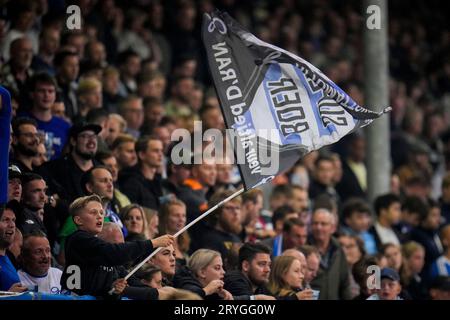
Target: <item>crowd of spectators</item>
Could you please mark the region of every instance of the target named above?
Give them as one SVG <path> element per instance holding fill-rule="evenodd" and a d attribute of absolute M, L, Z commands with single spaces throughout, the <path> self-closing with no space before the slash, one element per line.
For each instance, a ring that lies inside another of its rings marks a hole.
<path fill-rule="evenodd" d="M 9 166 L 8 201 L 0 211 L 0 291 L 38 291 L 43 293 L 88 295 L 105 299 L 199 299 L 254 300 L 366 299 L 373 300 L 426 299 L 450 299 L 450 30 L 439 1 L 389 2 L 389 89 L 392 111 L 390 119 L 392 164 L 390 191 L 371 200 L 367 197 L 366 142 L 364 131 L 354 133 L 334 145 L 308 154 L 287 172 L 276 177 L 267 188 L 251 190 L 230 201 L 177 238 L 172 236 L 201 214 L 242 187 L 238 169 L 228 157 L 221 164 L 207 158 L 202 164 L 175 164 L 171 156 L 173 131 L 183 128 L 191 134 L 211 128 L 226 129 L 209 74 L 200 34 L 202 14 L 218 8 L 226 11 L 262 40 L 279 46 L 310 61 L 364 107 L 362 64 L 364 12 L 360 1 L 292 0 L 274 1 L 200 0 L 72 1 L 81 8 L 81 30 L 68 30 L 65 0 L 0 1 L 0 84 L 11 93 L 13 110 Z M 125 282 L 125 274 L 158 247 L 162 248 L 135 274 Z M 73 282 L 74 265 L 81 270 L 81 280 Z M 205 142 L 192 153 L 203 151 L 209 144 Z M 202 129 L 193 125 L 196 120 L 202 121 Z"/>

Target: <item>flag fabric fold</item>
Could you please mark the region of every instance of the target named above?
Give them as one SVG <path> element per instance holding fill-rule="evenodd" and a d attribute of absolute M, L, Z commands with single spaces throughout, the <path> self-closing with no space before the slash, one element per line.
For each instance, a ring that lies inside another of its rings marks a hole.
<path fill-rule="evenodd" d="M 261 40 L 246 30 L 227 14 L 215 10 L 214 14 L 204 14 L 202 29 L 202 36 L 207 55 L 209 67 L 218 96 L 226 125 L 233 133 L 231 140 L 245 189 L 251 189 L 270 180 L 278 174 L 290 168 L 307 153 L 333 143 L 352 132 L 369 124 L 375 119 L 390 111 L 389 106 L 380 112 L 371 111 L 359 105 L 317 68 L 305 60 L 289 52 Z"/>

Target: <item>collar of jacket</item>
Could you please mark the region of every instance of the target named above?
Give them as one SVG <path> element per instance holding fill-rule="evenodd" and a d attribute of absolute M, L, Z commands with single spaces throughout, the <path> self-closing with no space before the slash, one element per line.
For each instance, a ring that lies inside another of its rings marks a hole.
<path fill-rule="evenodd" d="M 188 186 L 189 187 L 193 190 L 201 190 L 203 189 L 203 185 L 197 180 L 190 178 L 189 178 L 184 181 L 184 185 Z"/>

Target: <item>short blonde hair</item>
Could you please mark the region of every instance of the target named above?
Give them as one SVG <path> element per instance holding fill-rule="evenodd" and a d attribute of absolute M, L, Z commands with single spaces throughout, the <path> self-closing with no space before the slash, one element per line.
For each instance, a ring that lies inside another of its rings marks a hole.
<path fill-rule="evenodd" d="M 217 257 L 221 257 L 220 253 L 214 250 L 206 249 L 199 249 L 193 253 L 189 260 L 187 265 L 188 267 L 192 272 L 195 277 L 197 277 L 199 271 L 200 271 L 210 265 L 215 258 Z"/>
<path fill-rule="evenodd" d="M 418 242 L 412 241 L 408 241 L 408 242 L 402 245 L 401 248 L 402 253 L 403 257 L 407 259 L 411 257 L 416 251 L 421 250 L 424 252 L 425 252 L 425 248 L 420 244 Z"/>
<path fill-rule="evenodd" d="M 112 76 L 120 76 L 120 74 L 117 68 L 110 66 L 109 66 L 105 68 L 103 72 L 103 79 Z"/>
<path fill-rule="evenodd" d="M 91 92 L 96 89 L 100 88 L 101 90 L 102 86 L 101 82 L 94 78 L 92 77 L 88 77 L 90 78 L 84 78 L 79 81 L 79 84 L 77 90 L 77 94 L 78 96 L 82 96 Z"/>
<path fill-rule="evenodd" d="M 126 131 L 127 127 L 127 123 L 125 119 L 120 115 L 116 113 L 111 113 L 113 114 L 109 114 L 109 120 L 114 120 L 118 122 L 119 124 L 120 129 L 121 133 L 124 133 Z"/>
<path fill-rule="evenodd" d="M 80 211 L 84 209 L 90 201 L 91 202 L 97 202 L 101 204 L 103 204 L 102 200 L 99 195 L 94 194 L 88 196 L 80 197 L 74 200 L 71 204 L 69 208 L 69 212 L 72 217 L 72 218 L 80 214 Z"/>
<path fill-rule="evenodd" d="M 113 142 L 111 146 L 111 150 L 113 151 L 121 146 L 126 143 L 136 143 L 136 139 L 132 136 L 128 134 L 119 134 L 115 140 Z"/>

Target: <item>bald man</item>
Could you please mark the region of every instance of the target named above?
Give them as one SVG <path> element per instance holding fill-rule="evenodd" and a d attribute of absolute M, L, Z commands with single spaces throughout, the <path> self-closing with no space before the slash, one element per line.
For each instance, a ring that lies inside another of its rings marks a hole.
<path fill-rule="evenodd" d="M 119 225 L 115 223 L 109 222 L 104 222 L 102 231 L 99 233 L 98 237 L 103 240 L 107 242 L 117 244 L 124 243 L 124 237 L 121 229 Z"/>

